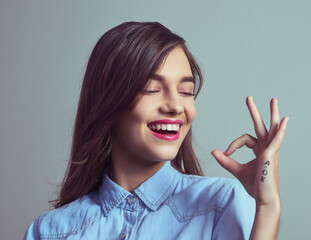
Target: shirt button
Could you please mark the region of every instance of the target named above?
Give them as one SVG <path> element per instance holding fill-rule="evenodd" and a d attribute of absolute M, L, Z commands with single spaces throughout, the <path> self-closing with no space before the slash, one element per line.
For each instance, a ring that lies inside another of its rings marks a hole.
<path fill-rule="evenodd" d="M 127 199 L 129 205 L 130 204 L 131 205 L 135 203 L 136 199 L 136 198 L 132 196 Z"/>
<path fill-rule="evenodd" d="M 126 239 L 127 235 L 126 233 L 122 233 L 122 239 Z"/>

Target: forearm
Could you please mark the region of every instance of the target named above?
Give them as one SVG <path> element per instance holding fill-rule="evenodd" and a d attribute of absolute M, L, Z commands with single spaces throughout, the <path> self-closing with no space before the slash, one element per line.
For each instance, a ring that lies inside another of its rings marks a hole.
<path fill-rule="evenodd" d="M 275 240 L 277 239 L 281 210 L 280 206 L 276 206 L 272 207 L 263 207 L 257 208 L 253 225 L 250 237 L 250 240 Z"/>

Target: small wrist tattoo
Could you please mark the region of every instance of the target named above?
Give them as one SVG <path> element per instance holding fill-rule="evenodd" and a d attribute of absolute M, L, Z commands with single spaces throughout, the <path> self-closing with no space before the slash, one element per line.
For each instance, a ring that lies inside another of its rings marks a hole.
<path fill-rule="evenodd" d="M 268 174 L 268 168 L 270 164 L 270 162 L 268 159 L 264 164 L 264 169 L 262 171 L 261 182 L 264 182 L 265 179 Z"/>

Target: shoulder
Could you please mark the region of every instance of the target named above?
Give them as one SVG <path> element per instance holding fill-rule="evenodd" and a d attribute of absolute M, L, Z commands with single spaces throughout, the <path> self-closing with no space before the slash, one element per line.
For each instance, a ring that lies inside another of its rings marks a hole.
<path fill-rule="evenodd" d="M 42 239 L 48 238 L 62 239 L 77 233 L 82 230 L 90 224 L 97 218 L 101 211 L 98 194 L 98 192 L 92 192 L 74 201 L 59 208 L 50 211 L 43 214 L 33 221 L 28 230 L 27 234 L 32 234 L 39 237 Z M 33 233 L 30 233 L 30 228 Z"/>
<path fill-rule="evenodd" d="M 183 221 L 199 215 L 207 215 L 211 213 L 220 217 L 227 207 L 229 205 L 234 205 L 238 208 L 241 204 L 245 203 L 249 204 L 252 200 L 241 184 L 237 179 L 233 179 L 221 177 L 213 177 L 190 175 L 186 175 L 182 174 L 182 176 L 170 198 L 166 202 L 180 221 Z M 246 201 L 241 201 L 243 199 Z"/>
<path fill-rule="evenodd" d="M 187 196 L 196 196 L 196 198 L 203 198 L 207 200 L 211 203 L 215 204 L 220 207 L 224 207 L 229 196 L 233 191 L 239 191 L 244 189 L 243 187 L 237 179 L 233 179 L 222 177 L 213 177 L 190 175 L 183 175 L 176 188 L 174 194 L 184 194 Z M 192 200 L 196 201 L 195 199 Z"/>

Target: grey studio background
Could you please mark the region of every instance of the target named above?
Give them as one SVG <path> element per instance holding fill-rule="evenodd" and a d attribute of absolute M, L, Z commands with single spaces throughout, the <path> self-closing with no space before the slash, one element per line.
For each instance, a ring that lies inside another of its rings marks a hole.
<path fill-rule="evenodd" d="M 196 149 L 206 175 L 233 177 L 222 169 L 210 153 L 214 149 L 225 150 L 233 140 L 245 133 L 255 135 L 252 121 L 245 103 L 247 95 L 253 96 L 268 129 L 270 125 L 270 99 L 275 96 L 279 101 L 280 117 L 289 116 L 288 128 L 280 153 L 279 168 L 282 211 L 278 239 L 311 239 L 310 218 L 311 214 L 310 171 L 310 117 L 311 88 L 310 77 L 311 53 L 311 1 L 205 1 L 174 0 L 170 1 L 133 0 L 129 1 L 45 1 L 33 0 L 29 1 L 1 0 L 0 7 L 0 155 L 1 160 L 0 175 L 0 239 L 21 239 L 30 223 L 38 216 L 49 209 L 48 201 L 56 197 L 58 185 L 63 177 L 69 156 L 72 129 L 82 80 L 87 61 L 93 47 L 101 35 L 109 29 L 125 21 L 158 21 L 185 38 L 189 47 L 204 71 L 205 85 L 196 101 L 197 113 L 193 128 L 197 144 Z M 252 151 L 244 147 L 231 156 L 243 163 L 253 159 Z"/>

